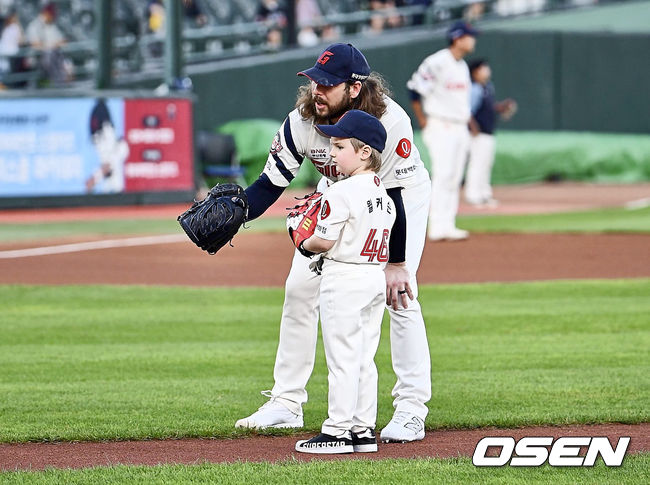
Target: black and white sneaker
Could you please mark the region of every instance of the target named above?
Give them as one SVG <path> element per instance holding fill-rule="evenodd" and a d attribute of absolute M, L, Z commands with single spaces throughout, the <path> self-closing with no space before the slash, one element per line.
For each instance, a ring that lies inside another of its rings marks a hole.
<path fill-rule="evenodd" d="M 352 433 L 352 441 L 354 452 L 360 452 L 365 453 L 378 451 L 377 441 L 375 433 L 373 429 L 368 428 L 362 432 L 358 433 Z"/>
<path fill-rule="evenodd" d="M 353 445 L 352 439 L 345 435 L 339 436 L 339 437 L 321 433 L 313 438 L 306 440 L 301 440 L 296 443 L 295 450 L 299 452 L 317 454 L 332 454 L 351 453 L 355 451 Z"/>

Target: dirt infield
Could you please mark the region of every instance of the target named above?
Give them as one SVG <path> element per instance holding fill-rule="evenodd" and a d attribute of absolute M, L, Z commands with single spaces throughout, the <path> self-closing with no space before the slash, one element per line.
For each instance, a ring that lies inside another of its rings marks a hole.
<path fill-rule="evenodd" d="M 39 444 L 35 443 L 17 444 L 0 444 L 0 470 L 11 470 L 26 469 L 39 470 L 50 467 L 63 468 L 77 468 L 123 464 L 128 465 L 185 464 L 217 463 L 238 461 L 247 462 L 275 462 L 295 459 L 301 461 L 347 459 L 424 458 L 448 458 L 460 456 L 471 456 L 479 440 L 487 436 L 510 436 L 518 440 L 525 436 L 552 436 L 556 438 L 563 436 L 608 436 L 611 446 L 616 447 L 619 438 L 625 436 L 631 437 L 627 453 L 636 453 L 650 450 L 650 423 L 636 425 L 606 424 L 586 426 L 536 427 L 513 429 L 441 430 L 428 432 L 423 441 L 403 444 L 380 444 L 378 452 L 336 456 L 308 455 L 294 451 L 295 441 L 313 436 L 305 435 L 272 437 L 268 436 L 258 436 L 229 440 L 194 439 L 111 442 L 94 442 Z"/>
<path fill-rule="evenodd" d="M 0 260 L 0 284 L 145 284 L 200 286 L 282 286 L 288 273 L 293 252 L 291 243 L 284 234 L 244 233 L 236 237 L 233 248 L 226 248 L 214 256 L 209 256 L 187 241 L 131 247 L 103 249 Z M 590 278 L 621 278 L 650 277 L 650 234 L 532 234 L 528 235 L 502 234 L 474 234 L 469 240 L 462 242 L 427 243 L 418 275 L 420 283 L 453 283 Z M 19 249 L 30 244 L 0 245 L 0 250 Z"/>

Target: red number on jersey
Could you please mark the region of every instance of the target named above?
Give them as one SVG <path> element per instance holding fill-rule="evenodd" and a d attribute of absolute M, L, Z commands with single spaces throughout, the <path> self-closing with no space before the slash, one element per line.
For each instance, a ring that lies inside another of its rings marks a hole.
<path fill-rule="evenodd" d="M 373 262 L 376 256 L 378 262 L 388 262 L 388 241 L 389 231 L 388 229 L 384 229 L 381 240 L 381 242 L 375 238 L 377 231 L 376 229 L 371 229 L 369 233 L 363 248 L 359 255 L 367 257 L 369 262 Z"/>

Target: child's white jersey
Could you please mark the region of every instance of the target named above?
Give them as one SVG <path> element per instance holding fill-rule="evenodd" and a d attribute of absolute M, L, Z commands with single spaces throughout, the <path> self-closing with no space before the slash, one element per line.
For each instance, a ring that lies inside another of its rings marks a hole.
<path fill-rule="evenodd" d="M 323 255 L 324 258 L 346 263 L 384 265 L 388 260 L 388 247 L 390 232 L 395 219 L 395 210 L 394 205 L 379 177 L 373 173 L 364 173 L 341 180 L 330 186 L 324 194 L 318 223 L 315 231 L 316 235 L 324 239 L 337 241 L 333 247 Z"/>

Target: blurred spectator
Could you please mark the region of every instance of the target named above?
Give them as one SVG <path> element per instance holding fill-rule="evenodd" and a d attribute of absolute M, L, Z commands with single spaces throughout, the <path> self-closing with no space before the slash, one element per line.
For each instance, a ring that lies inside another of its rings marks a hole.
<path fill-rule="evenodd" d="M 547 0 L 497 0 L 493 8 L 498 14 L 502 16 L 519 15 L 529 13 L 537 13 L 543 10 Z"/>
<path fill-rule="evenodd" d="M 6 86 L 5 75 L 9 73 L 23 71 L 23 57 L 16 57 L 24 41 L 23 31 L 18 18 L 16 10 L 9 10 L 4 21 L 0 35 L 0 78 Z"/>
<path fill-rule="evenodd" d="M 296 20 L 299 30 L 297 38 L 299 46 L 308 47 L 316 45 L 321 41 L 331 42 L 339 38 L 339 33 L 338 28 L 330 24 L 323 25 L 323 19 L 321 10 L 316 0 L 296 0 Z"/>
<path fill-rule="evenodd" d="M 13 0 L 0 0 L 0 17 L 4 19 L 6 19 L 9 15 L 11 13 L 15 10 L 15 1 Z"/>
<path fill-rule="evenodd" d="M 396 7 L 407 7 L 422 6 L 427 7 L 432 6 L 433 0 L 397 0 Z M 411 17 L 410 25 L 420 25 L 424 24 L 426 17 L 426 13 L 416 14 Z"/>
<path fill-rule="evenodd" d="M 296 20 L 299 31 L 298 30 L 297 40 L 299 45 L 305 47 L 310 47 L 318 44 L 320 39 L 315 29 L 315 25 L 321 20 L 321 12 L 320 8 L 315 0 L 296 0 Z"/>
<path fill-rule="evenodd" d="M 65 38 L 62 32 L 55 23 L 56 17 L 56 6 L 52 1 L 43 6 L 38 16 L 29 23 L 26 32 L 27 39 L 31 47 L 39 52 L 39 65 L 46 75 L 48 81 L 56 84 L 60 84 L 72 78 L 72 66 L 71 62 L 65 59 L 60 49 L 66 42 Z"/>
<path fill-rule="evenodd" d="M 504 120 L 510 119 L 515 113 L 517 109 L 517 103 L 512 99 L 508 98 L 502 101 L 496 102 L 494 85 L 491 81 L 491 69 L 487 61 L 483 59 L 477 59 L 469 63 L 469 68 L 472 81 L 471 96 L 471 111 L 472 115 L 469 124 L 469 128 L 471 136 L 470 141 L 469 157 L 465 187 L 465 198 L 468 203 L 480 207 L 495 207 L 499 204 L 493 197 L 490 178 L 495 156 L 495 133 L 498 115 Z"/>
<path fill-rule="evenodd" d="M 194 26 L 199 28 L 204 26 L 208 23 L 208 18 L 203 12 L 198 4 L 195 0 L 182 0 L 185 18 Z"/>
<path fill-rule="evenodd" d="M 269 49 L 276 50 L 282 46 L 283 39 L 282 34 L 287 25 L 287 16 L 284 7 L 276 0 L 261 0 L 257 10 L 255 20 L 264 23 L 267 28 L 266 45 Z"/>
<path fill-rule="evenodd" d="M 481 0 L 476 1 L 472 1 L 465 9 L 463 16 L 464 19 L 469 22 L 475 22 L 483 16 L 485 12 L 485 2 Z"/>
<path fill-rule="evenodd" d="M 152 34 L 160 40 L 155 40 L 149 43 L 149 48 L 150 52 L 153 57 L 161 57 L 164 51 L 164 45 L 163 40 L 165 33 L 165 9 L 162 0 L 149 0 L 146 8 L 145 15 L 146 19 L 147 33 Z"/>
<path fill-rule="evenodd" d="M 380 33 L 385 27 L 392 28 L 402 25 L 402 20 L 396 9 L 396 5 L 394 0 L 370 0 L 369 4 L 371 12 L 376 13 L 370 17 L 370 32 L 376 34 Z"/>

